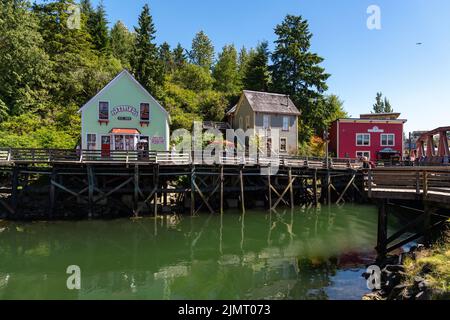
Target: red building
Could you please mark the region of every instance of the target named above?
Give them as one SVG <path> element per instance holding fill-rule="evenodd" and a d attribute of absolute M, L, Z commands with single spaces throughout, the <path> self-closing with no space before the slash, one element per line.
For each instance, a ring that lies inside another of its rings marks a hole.
<path fill-rule="evenodd" d="M 403 145 L 404 138 L 403 131 L 404 125 L 407 120 L 399 119 L 401 113 L 387 113 L 385 114 L 370 114 L 362 115 L 358 118 L 340 119 L 333 122 L 330 129 L 330 151 L 336 156 L 340 158 L 355 158 L 366 157 L 373 161 L 385 159 L 388 160 L 394 157 L 402 157 L 403 153 Z"/>

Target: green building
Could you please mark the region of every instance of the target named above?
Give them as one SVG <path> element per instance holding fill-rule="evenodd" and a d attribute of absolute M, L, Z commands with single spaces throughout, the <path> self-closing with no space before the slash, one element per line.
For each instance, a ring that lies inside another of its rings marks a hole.
<path fill-rule="evenodd" d="M 80 110 L 82 121 L 81 146 L 82 150 L 101 150 L 102 155 L 108 156 L 112 150 L 121 151 L 145 150 L 160 151 L 168 151 L 170 136 L 169 127 L 170 117 L 168 113 L 148 92 L 128 71 L 124 70 L 90 100 Z"/>

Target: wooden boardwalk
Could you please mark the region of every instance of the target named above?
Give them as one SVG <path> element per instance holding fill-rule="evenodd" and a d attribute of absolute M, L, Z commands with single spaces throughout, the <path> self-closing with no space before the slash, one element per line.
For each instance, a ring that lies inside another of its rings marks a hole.
<path fill-rule="evenodd" d="M 432 230 L 438 228 L 444 224 L 450 216 L 450 167 L 446 166 L 422 167 L 391 167 L 368 170 L 365 179 L 365 187 L 368 197 L 377 203 L 379 208 L 377 250 L 381 259 L 388 253 L 420 238 L 426 241 L 430 240 Z M 403 209 L 409 211 L 411 219 L 403 228 L 391 235 L 388 235 L 388 213 L 391 206 L 396 210 Z"/>

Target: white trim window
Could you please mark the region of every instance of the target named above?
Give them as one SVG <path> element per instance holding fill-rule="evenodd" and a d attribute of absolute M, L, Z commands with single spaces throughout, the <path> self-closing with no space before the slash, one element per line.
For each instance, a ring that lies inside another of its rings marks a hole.
<path fill-rule="evenodd" d="M 370 151 L 357 151 L 356 154 L 356 156 L 358 159 L 362 157 L 366 157 L 369 161 L 371 157 L 370 156 Z"/>
<path fill-rule="evenodd" d="M 365 134 L 356 134 L 356 145 L 359 146 L 370 146 L 371 142 L 371 135 L 369 134 L 363 133 Z"/>
<path fill-rule="evenodd" d="M 102 121 L 108 121 L 109 119 L 109 102 L 105 101 L 99 101 L 99 112 L 98 119 Z"/>
<path fill-rule="evenodd" d="M 95 134 L 88 133 L 87 136 L 87 150 L 96 150 L 97 148 L 97 135 Z"/>
<path fill-rule="evenodd" d="M 381 134 L 381 146 L 385 146 L 387 147 L 391 146 L 395 146 L 395 134 Z"/>
<path fill-rule="evenodd" d="M 263 115 L 263 129 L 270 129 L 270 115 Z"/>
<path fill-rule="evenodd" d="M 287 138 L 280 138 L 280 152 L 283 153 L 287 152 Z"/>
<path fill-rule="evenodd" d="M 250 116 L 246 116 L 245 119 L 245 129 L 249 129 L 250 127 Z"/>
<path fill-rule="evenodd" d="M 286 132 L 290 131 L 289 130 L 289 125 L 290 123 L 289 119 L 290 120 L 288 116 L 283 116 L 283 126 L 282 130 Z"/>

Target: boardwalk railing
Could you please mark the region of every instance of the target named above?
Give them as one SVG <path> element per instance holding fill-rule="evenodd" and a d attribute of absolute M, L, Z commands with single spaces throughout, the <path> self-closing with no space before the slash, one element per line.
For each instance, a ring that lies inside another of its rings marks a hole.
<path fill-rule="evenodd" d="M 405 199 L 418 198 L 440 197 L 439 198 L 447 197 L 450 202 L 450 167 L 392 167 L 390 168 L 379 168 L 367 171 L 366 188 L 369 198 L 376 197 L 375 193 L 382 197 L 389 196 Z"/>
<path fill-rule="evenodd" d="M 38 149 L 10 148 L 8 149 L 0 149 L 0 163 L 7 164 L 17 164 L 80 163 L 109 163 L 113 164 L 124 163 L 154 164 L 169 165 L 210 164 L 239 165 L 281 166 L 298 167 L 324 168 L 341 169 L 358 169 L 362 166 L 361 162 L 355 159 L 342 159 L 330 158 L 327 166 L 326 159 L 314 157 L 307 157 L 284 155 L 274 155 L 273 157 L 255 156 L 231 155 L 225 152 L 222 154 L 214 156 L 209 159 L 204 158 L 202 154 L 156 151 L 122 151 L 88 150 L 56 149 Z"/>

